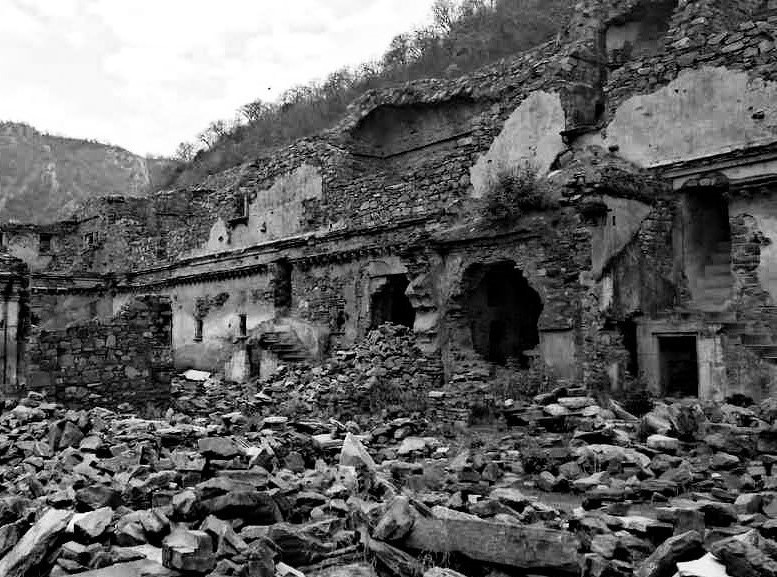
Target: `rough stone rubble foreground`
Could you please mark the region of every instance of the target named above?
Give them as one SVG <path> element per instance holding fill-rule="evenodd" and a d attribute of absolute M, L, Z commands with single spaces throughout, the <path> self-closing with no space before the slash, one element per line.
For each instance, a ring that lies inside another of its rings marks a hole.
<path fill-rule="evenodd" d="M 602 407 L 582 389 L 556 389 L 504 409 L 501 426 L 453 436 L 417 413 L 380 422 L 386 415 L 352 412 L 349 422 L 311 418 L 319 396 L 325 405 L 332 402 L 322 367 L 312 369 L 319 379 L 308 384 L 308 407 L 290 406 L 272 395 L 275 382 L 290 379 L 289 369 L 242 392 L 214 383 L 181 383 L 181 403 L 192 403 L 191 386 L 208 388 L 215 408 L 217 391 L 244 411 L 215 409 L 209 416 L 194 416 L 169 409 L 163 419 L 149 419 L 105 409 L 70 410 L 34 393 L 17 403 L 8 400 L 0 420 L 0 574 L 7 577 L 78 574 L 93 577 L 157 575 L 261 576 L 334 575 L 450 576 L 555 575 L 668 577 L 777 575 L 777 402 L 771 400 L 749 407 L 694 402 L 660 403 L 639 419 L 614 402 Z M 412 336 L 386 327 L 370 336 L 374 347 L 385 338 L 399 354 L 378 358 L 371 370 L 412 361 Z"/>
<path fill-rule="evenodd" d="M 7 410 L 0 421 L 1 576 L 82 575 L 315 575 L 340 572 L 407 576 L 457 571 L 471 577 L 510 575 L 771 575 L 775 574 L 777 331 L 777 205 L 773 201 L 777 178 L 777 3 L 773 0 L 585 0 L 564 38 L 461 78 L 424 81 L 364 95 L 338 127 L 189 187 L 143 199 L 113 196 L 93 201 L 68 221 L 47 225 L 0 225 L 0 383 Z M 175 373 L 191 368 L 221 372 L 237 383 L 174 380 Z M 666 402 L 655 405 L 637 401 L 648 391 Z M 367 333 L 385 321 L 406 326 Z"/>

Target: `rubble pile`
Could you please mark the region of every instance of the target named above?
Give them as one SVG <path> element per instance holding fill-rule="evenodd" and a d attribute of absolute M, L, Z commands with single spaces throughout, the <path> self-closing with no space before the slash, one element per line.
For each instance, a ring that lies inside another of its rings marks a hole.
<path fill-rule="evenodd" d="M 336 351 L 327 361 L 317 366 L 301 364 L 279 366 L 274 373 L 261 380 L 245 385 L 206 380 L 201 383 L 176 383 L 176 408 L 189 414 L 207 415 L 216 410 L 228 411 L 238 409 L 248 414 L 282 414 L 291 417 L 303 416 L 358 420 L 368 423 L 382 422 L 394 416 L 406 416 L 413 412 L 422 412 L 427 408 L 427 393 L 441 384 L 443 370 L 440 359 L 424 355 L 417 345 L 411 329 L 399 325 L 385 324 L 372 331 L 352 349 Z"/>
<path fill-rule="evenodd" d="M 701 404 L 695 401 L 661 402 L 639 419 L 612 401 L 599 403 L 583 389 L 564 387 L 504 407 L 506 427 L 471 430 L 457 437 L 434 436 L 425 418 L 404 415 L 370 427 L 356 423 L 267 413 L 271 404 L 255 398 L 262 414 L 214 410 L 204 417 L 169 410 L 163 419 L 148 419 L 100 408 L 77 411 L 52 403 L 34 392 L 17 404 L 8 401 L 0 420 L 0 575 L 12 577 L 54 576 L 179 575 L 222 577 L 360 575 L 497 577 L 524 574 L 665 577 L 777 575 L 777 401 L 754 406 Z M 367 375 L 363 356 L 344 354 L 339 368 Z M 297 373 L 300 384 L 311 388 L 313 368 Z M 319 382 L 332 384 L 332 368 L 318 372 Z"/>

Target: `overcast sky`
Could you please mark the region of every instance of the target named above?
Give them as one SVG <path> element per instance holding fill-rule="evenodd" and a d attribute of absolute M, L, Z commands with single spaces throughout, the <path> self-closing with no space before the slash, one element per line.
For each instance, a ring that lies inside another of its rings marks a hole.
<path fill-rule="evenodd" d="M 430 21 L 430 0 L 0 0 L 0 120 L 22 121 L 49 132 L 110 142 L 140 154 L 172 154 L 180 140 L 191 140 L 213 120 L 232 117 L 238 106 L 258 98 L 273 100 L 287 87 L 320 77 L 344 65 L 353 65 L 381 55 L 394 35 Z"/>

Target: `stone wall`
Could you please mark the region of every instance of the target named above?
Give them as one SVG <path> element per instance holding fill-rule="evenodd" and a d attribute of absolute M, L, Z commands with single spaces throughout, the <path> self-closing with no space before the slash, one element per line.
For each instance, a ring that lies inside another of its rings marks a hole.
<path fill-rule="evenodd" d="M 115 407 L 125 402 L 140 407 L 147 405 L 163 406 L 168 402 L 173 369 L 171 309 L 169 299 L 157 296 L 142 296 L 134 299 L 125 305 L 118 314 L 108 321 L 97 320 L 72 324 L 64 329 L 38 331 L 32 335 L 28 344 L 27 386 L 32 390 L 43 390 L 53 399 L 71 405 L 89 404 Z"/>
<path fill-rule="evenodd" d="M 728 19 L 719 7 L 730 3 L 718 2 L 716 7 L 711 7 L 712 2 L 686 2 L 685 8 L 675 13 L 675 20 L 665 39 L 665 48 L 660 55 L 630 61 L 620 68 L 612 71 L 606 88 L 608 110 L 612 115 L 623 102 L 634 95 L 650 93 L 674 80 L 682 70 L 697 68 L 701 66 L 724 66 L 731 69 L 744 70 L 765 80 L 774 79 L 777 72 L 775 27 L 777 23 L 777 15 L 761 16 L 761 20 L 747 20 L 737 24 Z M 735 25 L 738 29 L 732 30 Z"/>

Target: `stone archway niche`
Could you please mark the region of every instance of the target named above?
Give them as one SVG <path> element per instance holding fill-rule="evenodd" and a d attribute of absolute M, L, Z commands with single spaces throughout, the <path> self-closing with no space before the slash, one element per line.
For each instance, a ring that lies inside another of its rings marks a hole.
<path fill-rule="evenodd" d="M 529 285 L 528 281 L 511 260 L 488 264 L 474 264 L 465 271 L 463 281 L 465 300 L 464 311 L 469 324 L 473 348 L 485 359 L 496 364 L 505 365 L 510 360 L 516 361 L 523 367 L 528 367 L 529 359 L 525 353 L 540 344 L 538 323 L 543 307 L 540 295 Z"/>

